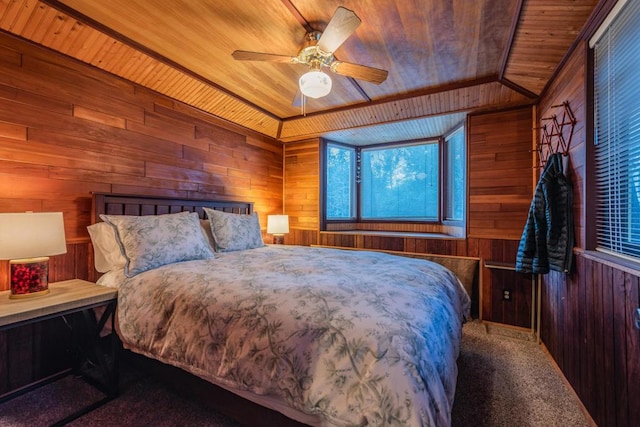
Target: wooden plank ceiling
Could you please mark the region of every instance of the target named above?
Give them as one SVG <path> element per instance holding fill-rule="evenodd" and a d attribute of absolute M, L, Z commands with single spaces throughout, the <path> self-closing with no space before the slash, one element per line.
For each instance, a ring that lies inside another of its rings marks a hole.
<path fill-rule="evenodd" d="M 108 0 L 0 0 L 0 29 L 75 58 L 234 123 L 286 142 L 321 136 L 336 140 L 382 142 L 408 135 L 440 136 L 468 112 L 534 103 L 595 8 L 597 0 L 325 0 L 263 0 L 259 3 L 235 0 Z M 297 91 L 297 79 L 307 69 L 299 64 L 235 61 L 230 54 L 236 49 L 296 56 L 308 29 L 323 31 L 338 5 L 354 11 L 363 22 L 335 53 L 337 59 L 389 70 L 388 80 L 379 85 L 331 74 L 334 85 L 329 96 L 307 102 L 305 115 L 292 103 Z"/>

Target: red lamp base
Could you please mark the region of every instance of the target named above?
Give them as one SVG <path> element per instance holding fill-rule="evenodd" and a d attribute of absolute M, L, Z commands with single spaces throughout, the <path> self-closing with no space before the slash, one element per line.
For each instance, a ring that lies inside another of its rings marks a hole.
<path fill-rule="evenodd" d="M 34 258 L 14 260 L 10 261 L 11 278 L 10 285 L 10 293 L 9 297 L 13 299 L 20 298 L 25 298 L 45 295 L 49 293 L 48 282 L 48 265 L 49 257 Z"/>

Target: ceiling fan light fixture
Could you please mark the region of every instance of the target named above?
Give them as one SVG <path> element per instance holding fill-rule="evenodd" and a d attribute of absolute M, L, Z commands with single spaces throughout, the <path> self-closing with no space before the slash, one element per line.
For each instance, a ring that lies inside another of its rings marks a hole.
<path fill-rule="evenodd" d="M 301 92 L 304 96 L 316 99 L 327 95 L 331 91 L 332 83 L 330 76 L 318 70 L 312 70 L 301 76 L 299 80 L 299 87 Z"/>

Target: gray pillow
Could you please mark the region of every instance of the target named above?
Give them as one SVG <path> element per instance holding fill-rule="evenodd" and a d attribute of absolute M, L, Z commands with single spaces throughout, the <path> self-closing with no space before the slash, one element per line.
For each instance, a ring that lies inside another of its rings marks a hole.
<path fill-rule="evenodd" d="M 199 259 L 212 258 L 214 254 L 201 230 L 200 221 L 197 213 L 187 212 L 180 213 L 151 216 L 100 215 L 102 220 L 112 225 L 117 231 L 118 237 L 127 261 L 124 271 L 127 277 L 132 277 L 137 274 L 170 263 Z"/>
<path fill-rule="evenodd" d="M 251 215 L 228 213 L 208 208 L 203 208 L 209 219 L 215 245 L 215 250 L 219 252 L 226 252 L 242 250 L 263 247 L 264 245 L 258 217 L 255 213 Z"/>

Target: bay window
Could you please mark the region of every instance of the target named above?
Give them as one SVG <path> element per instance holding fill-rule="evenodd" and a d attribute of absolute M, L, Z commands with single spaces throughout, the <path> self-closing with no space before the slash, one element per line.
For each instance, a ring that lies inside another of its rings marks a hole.
<path fill-rule="evenodd" d="M 465 131 L 462 127 L 442 138 L 367 146 L 355 146 L 327 141 L 323 145 L 323 193 L 324 201 L 323 222 L 340 221 L 434 222 L 453 221 L 463 222 L 464 217 L 466 178 Z"/>

